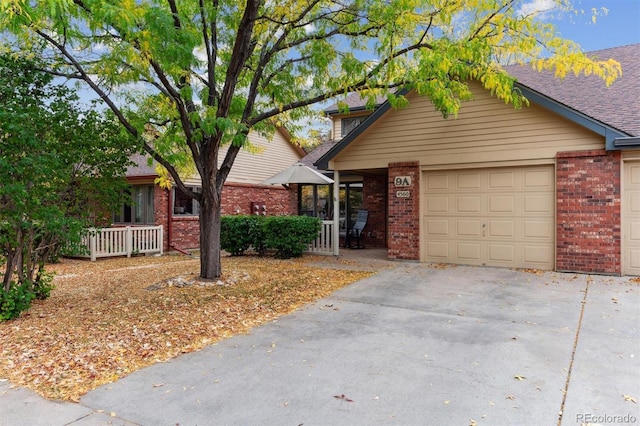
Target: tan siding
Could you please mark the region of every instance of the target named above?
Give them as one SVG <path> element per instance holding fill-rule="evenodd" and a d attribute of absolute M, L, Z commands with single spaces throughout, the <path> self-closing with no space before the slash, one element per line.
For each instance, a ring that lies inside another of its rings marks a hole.
<path fill-rule="evenodd" d="M 603 138 L 534 104 L 518 110 L 491 96 L 478 85 L 474 90 L 475 100 L 464 103 L 457 118 L 443 119 L 427 98 L 413 95 L 407 108 L 390 111 L 334 159 L 333 166 L 338 170 L 387 167 L 389 162 L 418 161 L 423 166 L 488 162 L 553 159 L 558 151 L 601 149 L 605 146 Z"/>
<path fill-rule="evenodd" d="M 334 140 L 338 140 L 342 139 L 341 125 L 341 121 L 342 117 L 333 117 L 332 122 L 332 139 Z"/>
<path fill-rule="evenodd" d="M 228 182 L 252 184 L 258 184 L 286 168 L 295 163 L 301 158 L 300 155 L 284 136 L 281 132 L 277 131 L 272 140 L 268 140 L 262 136 L 255 133 L 250 133 L 249 138 L 253 146 L 260 150 L 255 153 L 251 153 L 245 150 L 241 150 L 236 159 L 227 180 Z M 227 151 L 228 147 L 224 147 L 220 150 L 219 157 L 219 164 L 222 162 Z"/>

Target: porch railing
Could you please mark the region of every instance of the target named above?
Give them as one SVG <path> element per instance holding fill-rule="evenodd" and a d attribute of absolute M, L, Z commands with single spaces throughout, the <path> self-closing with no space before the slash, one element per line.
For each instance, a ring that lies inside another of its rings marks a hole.
<path fill-rule="evenodd" d="M 321 223 L 321 229 L 318 238 L 314 242 L 309 245 L 307 252 L 317 254 L 321 254 L 332 255 L 333 253 L 332 237 L 333 225 L 333 221 L 327 220 L 323 220 Z"/>
<path fill-rule="evenodd" d="M 88 257 L 93 261 L 102 257 L 126 256 L 129 257 L 133 254 L 138 254 L 163 253 L 163 226 L 149 226 L 131 227 L 102 228 L 92 228 L 88 229 L 82 239 L 82 243 L 87 249 L 88 255 L 80 255 L 80 257 Z"/>

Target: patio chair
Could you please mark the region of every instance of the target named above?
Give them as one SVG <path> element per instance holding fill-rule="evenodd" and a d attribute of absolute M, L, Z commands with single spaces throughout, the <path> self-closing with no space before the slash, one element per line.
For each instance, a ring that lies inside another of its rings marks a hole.
<path fill-rule="evenodd" d="M 368 217 L 368 210 L 358 210 L 356 220 L 353 226 L 344 231 L 339 234 L 345 238 L 344 243 L 344 247 L 363 249 L 365 245 L 361 244 L 361 239 L 363 235 L 363 231 L 366 225 Z M 356 247 L 351 247 L 352 240 L 354 237 L 356 240 Z"/>

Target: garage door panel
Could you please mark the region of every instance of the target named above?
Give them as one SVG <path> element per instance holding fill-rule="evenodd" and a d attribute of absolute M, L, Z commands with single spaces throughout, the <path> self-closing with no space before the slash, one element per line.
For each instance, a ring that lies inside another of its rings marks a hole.
<path fill-rule="evenodd" d="M 438 261 L 447 262 L 451 256 L 449 252 L 449 243 L 445 242 L 427 242 L 427 254 L 432 261 Z"/>
<path fill-rule="evenodd" d="M 640 193 L 633 193 L 628 195 L 630 196 L 628 197 L 630 201 L 629 206 L 629 213 L 636 214 L 640 214 Z"/>
<path fill-rule="evenodd" d="M 481 196 L 461 196 L 456 198 L 456 209 L 455 213 L 460 214 L 467 214 L 472 213 L 481 214 Z"/>
<path fill-rule="evenodd" d="M 523 190 L 534 189 L 543 189 L 547 191 L 553 191 L 555 186 L 554 175 L 546 170 L 542 169 L 531 169 L 523 171 Z"/>
<path fill-rule="evenodd" d="M 460 260 L 476 263 L 481 261 L 481 254 L 480 243 L 464 242 L 460 242 L 456 244 L 456 250 L 457 258 Z"/>
<path fill-rule="evenodd" d="M 516 177 L 514 171 L 488 171 L 488 189 L 493 190 L 514 190 L 516 185 Z"/>
<path fill-rule="evenodd" d="M 429 196 L 427 199 L 427 213 L 445 213 L 445 214 L 449 212 L 449 198 L 440 196 L 441 197 L 433 196 Z"/>
<path fill-rule="evenodd" d="M 487 259 L 490 263 L 495 265 L 499 263 L 507 262 L 511 264 L 515 261 L 515 254 L 516 250 L 513 245 L 499 244 L 488 244 L 488 259 Z"/>
<path fill-rule="evenodd" d="M 479 265 L 518 267 L 533 267 L 543 269 L 553 269 L 555 258 L 555 215 L 554 168 L 550 166 L 532 166 L 488 169 L 424 172 L 425 191 L 423 195 L 426 201 L 424 222 L 425 232 L 426 261 Z"/>
<path fill-rule="evenodd" d="M 427 230 L 428 235 L 433 236 L 449 236 L 449 219 L 428 219 L 426 224 Z"/>
<path fill-rule="evenodd" d="M 456 188 L 458 191 L 473 190 L 479 190 L 481 186 L 481 174 L 478 172 L 461 172 L 457 174 L 456 184 Z"/>
<path fill-rule="evenodd" d="M 490 220 L 487 228 L 488 232 L 486 236 L 490 238 L 507 238 L 511 239 L 516 237 L 516 226 L 513 220 Z"/>
<path fill-rule="evenodd" d="M 627 182 L 629 186 L 637 185 L 640 186 L 640 164 L 636 163 L 626 163 L 628 172 L 627 175 Z"/>
<path fill-rule="evenodd" d="M 628 235 L 629 240 L 632 241 L 640 241 L 640 222 L 632 222 L 634 223 L 630 223 L 629 229 L 630 231 Z"/>
<path fill-rule="evenodd" d="M 450 190 L 449 175 L 444 173 L 438 173 L 436 174 L 431 174 L 427 177 L 426 182 L 426 186 L 427 190 L 432 190 L 430 191 L 439 190 Z"/>
<path fill-rule="evenodd" d="M 523 233 L 523 237 L 527 239 L 535 239 L 552 240 L 554 236 L 554 225 L 553 220 L 550 219 L 541 221 L 531 220 L 524 220 L 523 225 L 524 232 Z"/>
<path fill-rule="evenodd" d="M 554 255 L 554 251 L 547 246 L 533 245 L 525 245 L 523 248 L 523 260 L 522 267 L 546 267 L 549 263 L 553 262 Z"/>
<path fill-rule="evenodd" d="M 516 195 L 511 195 L 491 196 L 491 194 L 488 198 L 488 214 L 514 214 L 516 209 Z"/>
<path fill-rule="evenodd" d="M 622 205 L 623 213 L 622 242 L 623 240 L 622 272 L 626 275 L 640 275 L 640 161 L 630 162 L 628 161 L 624 163 L 624 172 Z"/>
<path fill-rule="evenodd" d="M 481 224 L 479 220 L 456 220 L 456 234 L 452 237 L 479 237 L 481 234 Z"/>
<path fill-rule="evenodd" d="M 523 195 L 523 214 L 532 214 L 537 215 L 542 213 L 552 215 L 554 214 L 555 206 L 554 200 L 549 198 L 548 194 L 537 194 L 533 195 Z"/>

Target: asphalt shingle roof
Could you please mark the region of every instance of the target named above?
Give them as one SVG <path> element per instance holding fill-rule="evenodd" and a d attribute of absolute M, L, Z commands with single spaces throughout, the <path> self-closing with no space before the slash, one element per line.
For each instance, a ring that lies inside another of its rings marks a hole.
<path fill-rule="evenodd" d="M 510 66 L 506 68 L 509 73 L 516 78 L 518 83 L 602 123 L 634 136 L 640 136 L 640 44 L 633 44 L 586 53 L 589 57 L 605 60 L 611 58 L 617 60 L 622 65 L 622 75 L 609 88 L 604 84 L 603 80 L 596 76 L 576 76 L 572 74 L 561 80 L 555 78 L 554 72 L 538 72 L 529 66 Z M 346 98 L 345 103 L 352 109 L 360 109 L 364 108 L 364 102 L 356 92 Z M 328 115 L 339 113 L 337 103 L 325 110 Z M 380 104 L 384 102 L 384 98 L 380 98 Z"/>
<path fill-rule="evenodd" d="M 589 57 L 602 60 L 612 58 L 621 63 L 623 75 L 607 87 L 599 77 L 593 75 L 589 76 L 571 74 L 562 80 L 556 79 L 552 72 L 538 72 L 528 66 L 513 66 L 507 67 L 507 71 L 516 78 L 518 83 L 530 89 L 584 114 L 598 121 L 634 136 L 640 136 L 640 44 L 633 44 L 586 53 Z"/>
<path fill-rule="evenodd" d="M 300 160 L 300 162 L 307 166 L 316 169 L 318 168 L 313 164 L 317 161 L 335 145 L 338 141 L 332 140 L 334 141 L 327 141 L 322 143 Z"/>
<path fill-rule="evenodd" d="M 144 154 L 133 154 L 130 158 L 135 164 L 127 168 L 126 177 L 147 176 L 156 176 L 157 174 L 155 167 L 155 162 L 150 166 L 148 162 L 149 157 Z"/>

